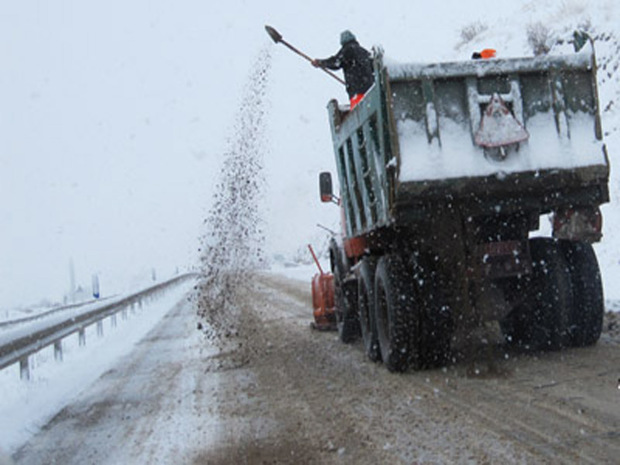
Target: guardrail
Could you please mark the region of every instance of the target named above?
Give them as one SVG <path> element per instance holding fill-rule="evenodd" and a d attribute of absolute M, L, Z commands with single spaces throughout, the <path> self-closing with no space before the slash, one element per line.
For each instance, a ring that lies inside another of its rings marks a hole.
<path fill-rule="evenodd" d="M 13 319 L 2 321 L 0 321 L 0 330 L 6 327 L 14 326 L 20 324 L 42 319 L 54 314 L 63 312 L 72 309 L 82 307 L 96 303 L 100 303 L 113 298 L 117 295 L 110 296 L 91 300 L 57 307 L 30 316 Z"/>
<path fill-rule="evenodd" d="M 153 298 L 168 288 L 185 280 L 195 278 L 198 274 L 188 273 L 174 278 L 146 289 L 140 292 L 75 316 L 71 316 L 61 321 L 56 321 L 25 335 L 20 335 L 0 345 L 0 370 L 19 362 L 20 366 L 20 375 L 22 379 L 30 379 L 29 357 L 39 351 L 54 344 L 55 359 L 62 359 L 62 339 L 78 332 L 79 345 L 85 345 L 85 331 L 87 327 L 97 323 L 97 333 L 101 335 L 103 331 L 103 320 L 108 317 L 112 317 L 112 324 L 116 323 L 116 315 L 120 312 L 125 313 L 136 305 L 141 307 L 146 299 Z"/>

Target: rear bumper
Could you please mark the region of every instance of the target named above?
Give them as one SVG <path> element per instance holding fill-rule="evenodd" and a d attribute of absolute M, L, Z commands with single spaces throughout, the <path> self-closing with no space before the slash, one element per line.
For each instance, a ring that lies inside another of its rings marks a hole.
<path fill-rule="evenodd" d="M 594 165 L 573 169 L 531 171 L 507 174 L 502 172 L 489 176 L 400 183 L 396 189 L 395 204 L 396 221 L 422 219 L 427 216 L 428 212 L 447 204 L 452 208 L 457 206 L 462 212 L 473 215 L 490 214 L 509 214 L 513 212 L 536 211 L 542 214 L 564 205 L 598 206 L 609 201 L 608 181 L 609 170 L 607 165 Z"/>

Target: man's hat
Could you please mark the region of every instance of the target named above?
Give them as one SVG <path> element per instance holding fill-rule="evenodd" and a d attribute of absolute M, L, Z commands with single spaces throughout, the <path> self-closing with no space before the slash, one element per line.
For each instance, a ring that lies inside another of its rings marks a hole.
<path fill-rule="evenodd" d="M 348 30 L 346 30 L 341 33 L 340 40 L 341 45 L 344 45 L 349 42 L 357 40 L 356 39 L 356 38 L 352 32 Z"/>

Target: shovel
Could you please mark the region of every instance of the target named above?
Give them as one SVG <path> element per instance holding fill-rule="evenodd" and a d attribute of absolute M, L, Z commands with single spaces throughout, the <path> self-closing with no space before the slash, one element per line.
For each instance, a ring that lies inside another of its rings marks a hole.
<path fill-rule="evenodd" d="M 277 30 L 270 26 L 266 25 L 265 28 L 268 34 L 272 39 L 276 43 L 281 43 L 283 44 L 297 54 L 301 56 L 310 62 L 314 61 L 310 57 L 297 49 L 284 40 L 281 35 Z M 321 69 L 342 84 L 346 85 L 345 81 L 327 69 L 322 67 L 319 68 Z"/>

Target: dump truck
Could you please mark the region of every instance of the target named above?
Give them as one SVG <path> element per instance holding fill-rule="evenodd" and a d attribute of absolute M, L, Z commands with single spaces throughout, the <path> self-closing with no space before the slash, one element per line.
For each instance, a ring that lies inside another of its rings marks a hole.
<path fill-rule="evenodd" d="M 375 83 L 353 109 L 332 99 L 328 107 L 340 195 L 336 197 L 330 172 L 319 173 L 321 201 L 340 205 L 342 234 L 332 237 L 329 248 L 333 305 L 322 309 L 322 318 L 337 327 L 340 340 L 347 344 L 361 337 L 363 347 L 370 360 L 383 362 L 391 372 L 448 364 L 456 336 L 470 334 L 484 322 L 497 321 L 507 344 L 536 352 L 595 344 L 601 334 L 604 305 L 601 275 L 592 244 L 602 238 L 601 204 L 608 202 L 609 163 L 600 122 L 594 49 L 590 45 L 573 54 L 426 64 L 389 63 L 380 49 L 373 49 Z M 551 224 L 541 228 L 541 220 Z"/>

